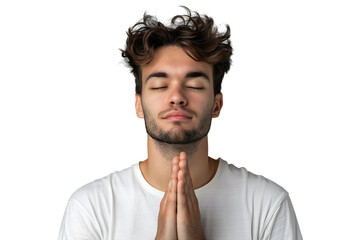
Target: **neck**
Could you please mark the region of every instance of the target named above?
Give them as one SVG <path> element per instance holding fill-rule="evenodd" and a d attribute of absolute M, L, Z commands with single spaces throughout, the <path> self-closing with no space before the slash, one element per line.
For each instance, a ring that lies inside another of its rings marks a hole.
<path fill-rule="evenodd" d="M 208 141 L 207 136 L 196 142 L 189 144 L 169 144 L 157 141 L 148 136 L 148 159 L 140 163 L 140 168 L 144 177 L 150 185 L 164 192 L 170 179 L 172 160 L 174 156 L 178 156 L 180 152 L 184 151 L 187 155 L 187 160 L 189 164 L 191 178 L 192 178 L 194 189 L 198 188 L 204 185 L 210 181 L 216 171 L 217 166 L 217 162 L 208 157 Z"/>
<path fill-rule="evenodd" d="M 191 159 L 193 155 L 197 153 L 199 149 L 199 147 L 200 141 L 195 142 L 190 144 L 169 144 L 164 142 L 160 142 L 155 140 L 153 140 L 156 150 L 153 154 L 151 154 L 149 150 L 149 154 L 149 157 L 154 154 L 161 153 L 160 154 L 164 160 L 173 160 L 171 159 L 175 156 L 179 156 L 180 152 L 185 152 L 187 156 L 188 159 Z M 150 150 L 151 149 L 152 148 L 147 148 Z M 206 157 L 207 155 L 207 150 L 206 152 Z"/>

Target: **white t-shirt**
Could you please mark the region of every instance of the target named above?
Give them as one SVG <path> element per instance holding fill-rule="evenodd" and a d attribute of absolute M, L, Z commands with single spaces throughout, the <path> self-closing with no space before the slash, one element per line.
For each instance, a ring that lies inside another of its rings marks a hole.
<path fill-rule="evenodd" d="M 226 161 L 219 159 L 219 165 L 215 177 L 206 185 L 194 191 L 199 201 L 203 231 L 207 240 L 232 240 L 236 239 L 243 240 L 302 240 L 302 238 L 294 211 L 288 194 L 282 187 L 263 177 L 250 173 L 244 168 L 238 168 L 233 165 L 229 165 Z M 164 193 L 151 186 L 144 178 L 137 163 L 131 167 L 88 184 L 76 191 L 69 200 L 64 216 L 59 235 L 58 240 L 154 240 L 157 230 L 157 221 L 160 203 Z"/>

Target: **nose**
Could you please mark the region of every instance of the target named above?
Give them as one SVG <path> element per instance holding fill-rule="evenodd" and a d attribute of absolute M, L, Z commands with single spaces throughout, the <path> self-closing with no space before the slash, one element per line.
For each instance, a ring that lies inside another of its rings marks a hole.
<path fill-rule="evenodd" d="M 188 103 L 188 101 L 181 87 L 179 86 L 175 87 L 174 87 L 170 94 L 169 103 L 172 106 L 186 106 Z"/>

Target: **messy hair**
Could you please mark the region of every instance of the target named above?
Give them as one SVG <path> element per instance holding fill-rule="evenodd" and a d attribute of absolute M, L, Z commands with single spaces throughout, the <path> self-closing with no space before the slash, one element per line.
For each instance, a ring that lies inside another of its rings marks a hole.
<path fill-rule="evenodd" d="M 213 19 L 205 15 L 200 15 L 199 13 L 190 11 L 187 7 L 182 7 L 186 10 L 187 14 L 183 15 L 177 15 L 172 18 L 170 25 L 166 26 L 154 17 L 145 13 L 142 19 L 133 26 L 128 29 L 127 34 L 127 38 L 125 50 L 121 50 L 124 58 L 135 78 L 136 87 L 135 89 L 137 94 L 141 94 L 142 89 L 141 72 L 141 65 L 147 64 L 151 62 L 157 49 L 161 47 L 170 46 L 178 46 L 184 49 L 187 54 L 196 61 L 202 61 L 213 65 L 214 94 L 220 93 L 222 80 L 225 74 L 230 70 L 232 50 L 230 39 L 230 27 L 226 24 L 226 32 L 220 33 L 214 23 Z"/>

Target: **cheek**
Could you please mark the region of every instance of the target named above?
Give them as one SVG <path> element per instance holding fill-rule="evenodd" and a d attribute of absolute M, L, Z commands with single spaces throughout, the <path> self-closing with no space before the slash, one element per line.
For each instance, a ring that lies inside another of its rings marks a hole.
<path fill-rule="evenodd" d="M 163 97 L 152 95 L 154 96 L 149 96 L 143 97 L 143 108 L 145 108 L 145 112 L 146 111 L 149 113 L 156 113 L 160 111 L 162 107 L 163 103 Z"/>
<path fill-rule="evenodd" d="M 214 102 L 213 98 L 206 97 L 194 96 L 189 102 L 191 103 L 192 107 L 195 107 L 199 109 L 200 110 L 205 110 L 212 109 L 213 107 L 213 102 Z"/>

